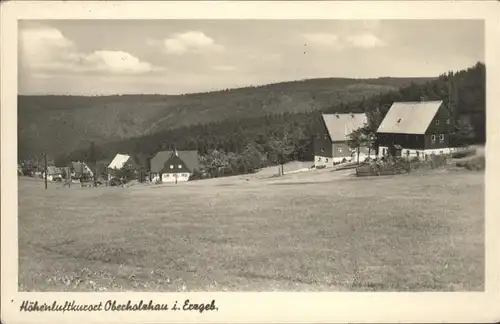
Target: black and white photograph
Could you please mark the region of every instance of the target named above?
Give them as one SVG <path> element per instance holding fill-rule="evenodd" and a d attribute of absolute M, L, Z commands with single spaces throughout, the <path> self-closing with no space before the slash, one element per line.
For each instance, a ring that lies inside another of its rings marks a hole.
<path fill-rule="evenodd" d="M 17 19 L 17 74 L 16 107 L 4 107 L 13 110 L 18 124 L 10 124 L 17 136 L 10 156 L 2 148 L 2 197 L 6 174 L 14 174 L 4 160 L 17 158 L 17 178 L 10 188 L 17 192 L 16 240 L 9 244 L 17 247 L 17 291 L 25 293 L 137 293 L 306 292 L 484 292 L 486 288 L 486 141 L 491 142 L 486 125 L 487 88 L 486 19 L 403 18 L 319 19 L 223 19 L 209 18 L 169 19 L 104 19 L 102 15 L 95 19 Z M 213 300 L 202 307 L 215 309 Z"/>

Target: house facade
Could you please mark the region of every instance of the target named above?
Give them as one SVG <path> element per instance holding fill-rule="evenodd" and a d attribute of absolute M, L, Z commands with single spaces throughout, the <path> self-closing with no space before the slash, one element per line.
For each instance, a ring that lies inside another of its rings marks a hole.
<path fill-rule="evenodd" d="M 453 121 L 449 111 L 442 101 L 421 101 L 417 102 L 395 102 L 390 108 L 377 130 L 378 156 L 393 156 L 398 155 L 425 158 L 426 155 L 435 154 L 445 154 L 450 153 L 450 136 Z"/>
<path fill-rule="evenodd" d="M 164 168 L 165 164 L 170 158 L 173 155 L 174 151 L 170 150 L 164 150 L 166 151 L 161 151 L 157 152 L 151 160 L 150 165 L 150 181 L 156 182 L 162 180 L 162 171 Z"/>
<path fill-rule="evenodd" d="M 52 181 L 62 180 L 63 171 L 59 168 L 54 166 L 47 166 L 47 180 Z M 45 175 L 46 174 L 42 173 L 42 177 L 45 177 Z"/>
<path fill-rule="evenodd" d="M 80 161 L 75 161 L 77 162 L 71 162 L 69 166 L 69 170 L 70 172 L 71 178 L 76 179 L 83 179 L 81 178 L 92 179 L 94 175 L 94 174 L 90 167 L 84 162 Z"/>
<path fill-rule="evenodd" d="M 168 158 L 163 164 L 163 167 L 157 175 L 157 180 L 161 179 L 162 182 L 167 183 L 172 183 L 185 182 L 189 180 L 195 169 L 199 168 L 199 159 L 197 151 L 173 151 Z M 152 161 L 152 167 L 153 165 L 153 159 Z"/>
<path fill-rule="evenodd" d="M 348 136 L 355 130 L 364 126 L 367 121 L 367 116 L 363 113 L 357 113 L 355 114 L 322 114 L 322 121 L 313 139 L 314 153 L 314 163 L 315 167 L 331 167 L 335 164 L 345 161 L 352 161 L 356 156 L 355 151 L 348 146 Z M 368 155 L 369 151 L 368 147 L 360 147 L 360 160 L 364 160 Z"/>

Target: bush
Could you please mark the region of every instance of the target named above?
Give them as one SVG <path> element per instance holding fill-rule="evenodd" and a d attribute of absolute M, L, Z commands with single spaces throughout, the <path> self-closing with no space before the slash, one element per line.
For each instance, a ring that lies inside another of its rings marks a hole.
<path fill-rule="evenodd" d="M 469 148 L 469 149 L 457 151 L 458 152 L 454 152 L 450 155 L 454 158 L 462 158 L 470 156 L 474 156 L 476 153 L 476 149 L 474 148 Z"/>
<path fill-rule="evenodd" d="M 415 163 L 420 163 L 421 161 L 419 157 L 414 157 L 412 158 L 411 158 L 410 162 Z"/>
<path fill-rule="evenodd" d="M 198 180 L 203 179 L 203 173 L 198 169 L 194 169 L 193 172 L 189 178 L 189 181 Z"/>
<path fill-rule="evenodd" d="M 109 185 L 112 186 L 119 186 L 123 185 L 123 183 L 120 179 L 116 178 L 114 178 L 110 180 Z"/>
<path fill-rule="evenodd" d="M 433 154 L 430 156 L 431 168 L 436 168 L 441 167 L 447 164 L 447 156 L 445 155 L 439 155 Z"/>
<path fill-rule="evenodd" d="M 463 167 L 468 170 L 475 171 L 485 170 L 485 157 L 483 156 L 477 156 L 473 158 L 465 161 L 460 161 L 456 163 L 457 168 L 458 167 Z"/>

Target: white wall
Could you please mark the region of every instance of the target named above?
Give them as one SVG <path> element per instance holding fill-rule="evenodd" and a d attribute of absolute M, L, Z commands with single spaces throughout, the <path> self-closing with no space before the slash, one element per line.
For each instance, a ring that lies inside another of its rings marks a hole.
<path fill-rule="evenodd" d="M 334 157 L 336 158 L 321 156 L 316 156 L 318 155 L 314 156 L 314 163 L 315 167 L 321 166 L 330 167 L 334 167 L 333 163 L 338 163 L 346 159 L 347 161 L 351 161 L 353 157 Z M 361 156 L 360 154 L 360 158 L 361 160 Z"/>
<path fill-rule="evenodd" d="M 345 158 L 347 162 L 356 161 L 357 159 L 357 153 L 355 153 L 351 156 L 343 157 L 337 157 L 331 158 L 333 157 L 317 156 L 319 155 L 314 156 L 314 163 L 315 167 L 322 166 L 328 167 L 332 167 L 335 165 L 332 163 L 341 163 Z M 361 162 L 368 158 L 368 152 L 365 152 L 361 151 L 359 157 L 359 161 Z M 376 157 L 374 149 L 370 151 L 370 157 L 374 158 Z"/>
<path fill-rule="evenodd" d="M 190 174 L 191 173 L 175 173 L 177 174 L 169 173 L 166 173 L 162 174 L 162 182 L 167 183 L 175 183 L 177 177 L 177 182 L 185 182 L 189 180 Z"/>
<path fill-rule="evenodd" d="M 54 179 L 59 178 L 63 179 L 62 178 L 62 176 L 60 175 L 49 175 L 51 174 L 47 175 L 47 180 L 52 181 L 54 181 Z M 42 179 L 44 176 L 44 174 L 42 174 Z"/>
<path fill-rule="evenodd" d="M 449 154 L 457 150 L 456 148 L 440 148 L 436 149 L 419 150 L 411 149 L 403 149 L 401 150 L 401 154 L 402 158 L 407 156 L 407 152 L 409 152 L 409 156 L 410 158 L 417 157 L 417 152 L 419 152 L 418 156 L 422 159 L 427 155 L 435 154 L 436 155 L 445 154 Z M 380 146 L 379 149 L 379 153 L 378 157 L 382 158 L 383 154 L 383 150 L 385 149 L 386 150 L 386 154 L 388 154 L 389 149 L 386 147 Z"/>

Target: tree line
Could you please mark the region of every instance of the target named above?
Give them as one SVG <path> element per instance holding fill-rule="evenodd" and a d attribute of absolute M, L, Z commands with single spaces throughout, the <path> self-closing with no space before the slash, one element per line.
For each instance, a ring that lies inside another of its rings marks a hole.
<path fill-rule="evenodd" d="M 159 151 L 175 147 L 179 150 L 197 150 L 200 156 L 201 168 L 197 173 L 211 177 L 249 173 L 269 165 L 281 165 L 291 160 L 309 161 L 313 159 L 312 140 L 321 121 L 321 113 L 366 113 L 368 118 L 366 129 L 374 133 L 393 102 L 398 101 L 418 101 L 423 97 L 429 100 L 443 100 L 445 105 L 449 105 L 457 124 L 454 136 L 455 143 L 484 143 L 486 139 L 485 124 L 485 64 L 478 63 L 471 68 L 456 72 L 451 72 L 441 75 L 435 80 L 422 84 L 411 84 L 398 90 L 347 103 L 342 103 L 320 111 L 275 114 L 252 118 L 230 119 L 204 124 L 181 127 L 143 136 L 95 146 L 92 155 L 97 161 L 110 161 L 116 153 L 125 153 L 141 156 L 143 161 L 147 161 Z M 56 162 L 63 165 L 72 160 L 84 160 L 89 158 L 89 150 L 80 150 L 57 157 Z"/>

